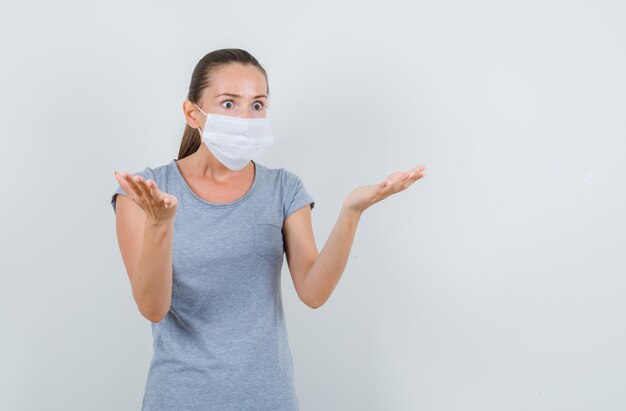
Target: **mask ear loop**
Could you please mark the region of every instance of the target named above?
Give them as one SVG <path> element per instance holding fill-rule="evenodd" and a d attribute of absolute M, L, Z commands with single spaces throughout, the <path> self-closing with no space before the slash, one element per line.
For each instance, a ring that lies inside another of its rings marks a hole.
<path fill-rule="evenodd" d="M 203 111 L 197 104 L 192 102 L 193 105 L 194 103 L 194 106 L 208 118 L 208 114 Z M 200 133 L 201 137 L 202 136 L 202 132 L 200 128 L 199 127 L 195 129 Z"/>

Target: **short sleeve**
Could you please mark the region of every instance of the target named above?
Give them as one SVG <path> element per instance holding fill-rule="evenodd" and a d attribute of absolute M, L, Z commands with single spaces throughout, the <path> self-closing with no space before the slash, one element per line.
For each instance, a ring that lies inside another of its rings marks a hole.
<path fill-rule="evenodd" d="M 311 209 L 313 209 L 315 205 L 315 201 L 309 194 L 300 178 L 295 174 L 283 168 L 283 214 L 285 219 L 302 207 L 310 204 Z"/>
<path fill-rule="evenodd" d="M 111 204 L 113 208 L 114 212 L 116 212 L 116 207 L 117 195 L 120 194 L 128 197 L 128 195 L 120 185 L 118 184 L 116 188 L 111 197 Z M 137 175 L 141 175 L 144 180 L 153 179 L 151 180 L 155 181 L 154 174 L 150 168 L 146 167 L 143 171 L 140 171 L 132 173 L 133 176 Z"/>

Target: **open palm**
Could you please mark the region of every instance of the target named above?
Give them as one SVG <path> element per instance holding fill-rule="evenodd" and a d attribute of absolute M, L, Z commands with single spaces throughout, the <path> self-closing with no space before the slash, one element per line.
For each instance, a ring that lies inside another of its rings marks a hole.
<path fill-rule="evenodd" d="M 405 172 L 394 172 L 378 184 L 361 186 L 353 190 L 348 196 L 344 202 L 344 206 L 357 211 L 362 212 L 374 204 L 388 197 L 393 194 L 397 193 L 406 189 L 416 181 L 424 177 L 426 168 L 425 166 L 421 165 Z"/>
<path fill-rule="evenodd" d="M 160 190 L 155 181 L 151 179 L 145 180 L 139 175 L 132 176 L 129 172 L 114 172 L 114 176 L 129 198 L 133 200 L 136 204 L 144 210 L 147 218 L 157 222 L 169 221 L 174 218 L 178 207 L 178 199 L 173 195 Z"/>

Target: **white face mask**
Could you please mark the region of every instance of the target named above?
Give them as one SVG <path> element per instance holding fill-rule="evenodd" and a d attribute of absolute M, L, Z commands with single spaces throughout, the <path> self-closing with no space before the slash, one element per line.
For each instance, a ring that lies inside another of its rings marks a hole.
<path fill-rule="evenodd" d="M 273 136 L 268 118 L 246 118 L 210 113 L 206 113 L 194 103 L 197 108 L 206 116 L 206 120 L 203 131 L 198 128 L 204 142 L 214 156 L 229 169 L 236 171 L 246 166 L 252 158 L 270 146 L 273 142 Z"/>

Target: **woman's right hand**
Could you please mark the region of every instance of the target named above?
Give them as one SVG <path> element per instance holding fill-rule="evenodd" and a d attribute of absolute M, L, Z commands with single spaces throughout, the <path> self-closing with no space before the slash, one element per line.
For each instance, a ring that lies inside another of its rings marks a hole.
<path fill-rule="evenodd" d="M 159 223 L 168 222 L 174 219 L 176 213 L 178 202 L 176 197 L 168 193 L 160 191 L 155 182 L 149 178 L 146 182 L 140 175 L 133 176 L 126 172 L 119 172 L 115 171 L 114 175 L 119 184 L 126 193 L 137 205 L 143 209 L 146 214 L 146 218 L 155 223 Z"/>

